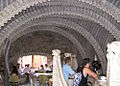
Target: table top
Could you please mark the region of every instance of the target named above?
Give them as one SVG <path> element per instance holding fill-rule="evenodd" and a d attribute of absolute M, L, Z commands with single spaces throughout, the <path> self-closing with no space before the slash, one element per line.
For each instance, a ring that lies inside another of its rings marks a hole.
<path fill-rule="evenodd" d="M 106 80 L 98 80 L 96 81 L 94 86 L 107 86 L 107 84 Z"/>
<path fill-rule="evenodd" d="M 33 75 L 37 77 L 41 75 L 51 76 L 54 74 L 52 73 L 36 73 Z"/>

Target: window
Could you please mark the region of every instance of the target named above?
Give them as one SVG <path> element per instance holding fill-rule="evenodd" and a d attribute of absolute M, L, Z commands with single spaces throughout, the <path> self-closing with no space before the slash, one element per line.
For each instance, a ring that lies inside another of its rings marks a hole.
<path fill-rule="evenodd" d="M 27 55 L 29 56 L 24 56 L 19 58 L 18 60 L 18 64 L 19 62 L 20 64 L 21 69 L 23 66 L 24 68 L 27 63 L 28 65 L 29 63 L 30 67 L 39 68 L 41 64 L 42 65 L 48 64 L 47 63 L 47 57 L 46 56 L 36 55 Z"/>

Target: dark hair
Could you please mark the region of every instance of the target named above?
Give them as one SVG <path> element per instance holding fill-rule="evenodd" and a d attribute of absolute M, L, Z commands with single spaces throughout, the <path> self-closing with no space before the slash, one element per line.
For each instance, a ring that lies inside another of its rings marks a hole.
<path fill-rule="evenodd" d="M 84 58 L 82 61 L 82 65 L 80 66 L 84 67 L 87 63 L 90 63 L 90 58 Z"/>
<path fill-rule="evenodd" d="M 84 67 L 78 66 L 76 73 L 77 71 L 77 73 L 82 72 L 83 68 Z"/>
<path fill-rule="evenodd" d="M 19 62 L 18 64 L 17 62 L 17 68 L 21 67 L 20 66 Z"/>
<path fill-rule="evenodd" d="M 13 73 L 15 73 L 17 76 L 19 74 L 16 66 L 13 66 L 12 74 Z"/>
<path fill-rule="evenodd" d="M 45 64 L 46 67 L 49 65 Z"/>
<path fill-rule="evenodd" d="M 41 67 L 44 67 L 42 64 Z"/>
<path fill-rule="evenodd" d="M 66 57 L 65 60 L 65 64 L 69 62 L 70 60 L 71 62 L 71 57 Z"/>
<path fill-rule="evenodd" d="M 25 67 L 29 67 L 30 65 L 29 64 L 25 64 Z"/>

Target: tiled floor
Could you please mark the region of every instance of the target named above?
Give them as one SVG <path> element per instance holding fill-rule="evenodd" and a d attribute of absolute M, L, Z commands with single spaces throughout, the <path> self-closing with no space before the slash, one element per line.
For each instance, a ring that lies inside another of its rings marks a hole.
<path fill-rule="evenodd" d="M 23 85 L 19 85 L 21 86 L 41 86 L 37 80 L 35 84 L 34 82 L 34 85 L 31 84 L 30 82 Z"/>
<path fill-rule="evenodd" d="M 40 85 L 39 82 L 40 81 L 37 81 L 33 84 L 35 85 L 30 84 L 32 83 L 27 83 L 23 85 L 19 85 L 21 86 L 49 86 L 47 85 Z"/>

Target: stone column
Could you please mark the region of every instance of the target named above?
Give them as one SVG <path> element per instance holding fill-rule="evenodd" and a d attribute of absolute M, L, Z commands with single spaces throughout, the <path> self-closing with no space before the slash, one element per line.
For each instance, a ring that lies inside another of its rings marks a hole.
<path fill-rule="evenodd" d="M 5 40 L 4 46 L 2 52 L 2 56 L 4 60 L 4 86 L 9 86 L 9 64 L 8 60 L 9 56 L 9 51 L 11 42 L 10 41 L 7 37 Z"/>
<path fill-rule="evenodd" d="M 107 45 L 108 49 L 107 50 L 107 56 L 106 54 L 108 62 L 107 65 L 107 82 L 108 86 L 120 86 L 120 42 L 116 41 L 115 42 L 111 42 L 113 43 Z"/>
<path fill-rule="evenodd" d="M 61 51 L 57 49 L 53 50 L 52 49 L 53 61 L 53 86 L 67 86 L 67 85 L 64 79 L 62 70 L 61 66 L 60 55 Z"/>

